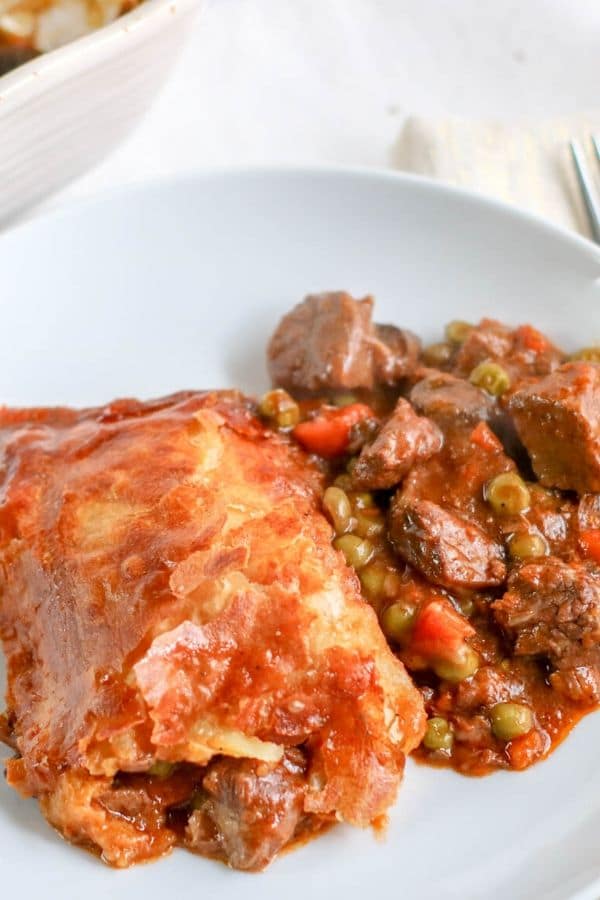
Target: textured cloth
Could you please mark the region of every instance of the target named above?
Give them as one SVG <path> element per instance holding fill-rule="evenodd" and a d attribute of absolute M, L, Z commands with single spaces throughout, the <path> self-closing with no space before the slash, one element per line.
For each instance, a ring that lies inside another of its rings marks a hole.
<path fill-rule="evenodd" d="M 536 213 L 566 227 L 573 228 L 590 237 L 589 225 L 578 187 L 568 145 L 569 139 L 578 138 L 585 147 L 592 172 L 598 172 L 597 164 L 593 158 L 590 134 L 600 132 L 600 113 L 534 122 L 503 124 L 498 122 L 454 117 L 443 119 L 408 117 L 392 151 L 392 163 L 400 169 L 433 177 L 493 196 Z"/>

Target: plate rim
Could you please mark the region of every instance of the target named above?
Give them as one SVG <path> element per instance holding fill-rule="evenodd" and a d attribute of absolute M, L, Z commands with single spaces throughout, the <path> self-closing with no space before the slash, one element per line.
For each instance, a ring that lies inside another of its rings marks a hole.
<path fill-rule="evenodd" d="M 313 180 L 327 178 L 349 182 L 358 181 L 397 185 L 410 185 L 438 195 L 460 200 L 489 215 L 498 215 L 507 221 L 516 220 L 532 231 L 568 246 L 588 261 L 600 263 L 600 246 L 586 236 L 548 219 L 537 213 L 486 193 L 444 182 L 429 176 L 383 167 L 329 164 L 259 164 L 211 166 L 195 167 L 180 173 L 153 177 L 96 190 L 89 194 L 46 209 L 31 209 L 26 215 L 10 222 L 0 230 L 0 242 L 6 236 L 50 219 L 70 218 L 98 205 L 109 205 L 113 202 L 150 192 L 163 193 L 171 189 L 199 183 L 260 178 L 276 180 L 288 178 Z M 99 34 L 112 29 L 147 6 L 155 8 L 172 5 L 191 6 L 202 4 L 205 0 L 147 0 L 140 7 L 96 33 L 82 38 L 50 54 L 60 54 L 76 45 L 96 40 Z"/>

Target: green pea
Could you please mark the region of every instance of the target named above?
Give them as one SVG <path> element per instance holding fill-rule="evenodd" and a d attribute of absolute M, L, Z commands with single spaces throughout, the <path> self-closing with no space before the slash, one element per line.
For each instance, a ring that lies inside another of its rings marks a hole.
<path fill-rule="evenodd" d="M 332 403 L 337 407 L 342 407 L 350 405 L 356 403 L 358 399 L 355 394 L 349 393 L 341 393 L 335 395 L 332 399 Z"/>
<path fill-rule="evenodd" d="M 396 597 L 401 591 L 404 583 L 401 575 L 395 570 L 388 570 L 384 582 L 383 592 L 386 597 L 392 599 Z"/>
<path fill-rule="evenodd" d="M 351 491 L 353 486 L 353 481 L 350 475 L 346 473 L 342 473 L 334 479 L 334 485 L 339 487 L 343 490 L 347 492 Z"/>
<path fill-rule="evenodd" d="M 517 515 L 529 508 L 531 501 L 530 492 L 522 478 L 516 472 L 505 472 L 494 477 L 487 485 L 485 491 L 485 498 L 495 512 L 500 515 Z"/>
<path fill-rule="evenodd" d="M 375 501 L 373 495 L 369 492 L 354 491 L 350 496 L 353 508 L 356 510 L 360 510 L 375 507 Z"/>
<path fill-rule="evenodd" d="M 377 511 L 373 516 L 363 512 L 357 514 L 354 518 L 354 522 L 352 526 L 352 532 L 363 538 L 374 538 L 382 534 L 385 529 L 385 522 L 381 516 Z"/>
<path fill-rule="evenodd" d="M 445 335 L 448 341 L 453 344 L 462 344 L 473 330 L 473 325 L 467 322 L 459 320 L 453 320 L 446 325 L 445 331 Z"/>
<path fill-rule="evenodd" d="M 493 734 L 500 740 L 508 741 L 528 733 L 533 728 L 534 722 L 532 710 L 526 705 L 513 702 L 500 702 L 490 709 L 490 720 Z"/>
<path fill-rule="evenodd" d="M 336 534 L 341 535 L 349 531 L 353 523 L 352 510 L 350 501 L 347 495 L 340 487 L 334 486 L 330 486 L 326 490 L 323 496 L 322 504 L 324 510 L 334 527 Z"/>
<path fill-rule="evenodd" d="M 300 410 L 298 405 L 288 393 L 282 389 L 275 389 L 266 393 L 262 398 L 259 404 L 259 411 L 262 416 L 270 420 L 279 428 L 291 428 L 298 424 L 300 417 Z"/>
<path fill-rule="evenodd" d="M 411 630 L 416 617 L 416 610 L 403 604 L 398 603 L 394 603 L 385 610 L 381 618 L 381 625 L 385 636 L 401 644 L 407 638 Z"/>
<path fill-rule="evenodd" d="M 371 563 L 363 568 L 359 573 L 362 589 L 369 599 L 375 600 L 384 595 L 384 589 L 387 573 L 387 569 L 380 564 L 376 563 Z"/>
<path fill-rule="evenodd" d="M 423 744 L 427 749 L 432 751 L 445 750 L 447 751 L 451 749 L 453 744 L 453 733 L 451 725 L 445 718 L 436 716 L 429 719 L 427 725 L 425 734 L 423 738 Z"/>
<path fill-rule="evenodd" d="M 172 773 L 175 767 L 174 763 L 162 760 L 156 760 L 148 771 L 149 775 L 162 779 L 169 777 Z"/>
<path fill-rule="evenodd" d="M 461 654 L 455 661 L 439 660 L 433 665 L 434 672 L 442 679 L 452 682 L 460 682 L 473 675 L 478 669 L 480 665 L 480 659 L 478 654 L 466 644 Z"/>
<path fill-rule="evenodd" d="M 351 534 L 346 534 L 335 539 L 332 545 L 344 554 L 347 563 L 357 570 L 362 569 L 371 559 L 374 554 L 374 547 L 370 541 Z"/>
<path fill-rule="evenodd" d="M 509 554 L 512 559 L 519 561 L 531 558 L 535 558 L 542 557 L 548 554 L 548 547 L 546 541 L 540 534 L 524 532 L 515 534 L 510 537 L 508 543 Z"/>
<path fill-rule="evenodd" d="M 468 618 L 472 616 L 475 611 L 475 603 L 472 597 L 467 596 L 457 599 L 459 608 L 463 615 Z"/>
<path fill-rule="evenodd" d="M 499 396 L 505 392 L 510 386 L 510 377 L 504 368 L 496 363 L 488 361 L 484 361 L 474 368 L 469 377 L 470 382 L 493 396 Z"/>
<path fill-rule="evenodd" d="M 600 363 L 600 346 L 591 346 L 579 350 L 570 356 L 570 360 L 583 360 L 591 362 Z"/>

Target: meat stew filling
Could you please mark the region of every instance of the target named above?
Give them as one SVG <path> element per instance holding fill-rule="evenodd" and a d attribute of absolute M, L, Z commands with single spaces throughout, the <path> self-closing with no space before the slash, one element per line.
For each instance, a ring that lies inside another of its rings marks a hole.
<path fill-rule="evenodd" d="M 365 600 L 373 606 L 392 649 L 409 669 L 424 698 L 428 719 L 427 731 L 415 754 L 418 759 L 477 776 L 499 768 L 523 769 L 550 753 L 580 718 L 600 702 L 600 468 L 600 354 L 589 347 L 571 359 L 531 324 L 514 328 L 487 318 L 476 325 L 453 321 L 446 326 L 445 340 L 414 353 L 418 342 L 386 341 L 384 369 L 377 362 L 382 331 L 371 322 L 372 304 L 338 293 L 311 296 L 281 321 L 268 349 L 275 392 L 286 397 L 287 422 L 266 414 L 274 426 L 291 431 L 302 446 L 316 456 L 328 479 L 322 504 L 335 532 L 332 542 L 358 574 Z"/>

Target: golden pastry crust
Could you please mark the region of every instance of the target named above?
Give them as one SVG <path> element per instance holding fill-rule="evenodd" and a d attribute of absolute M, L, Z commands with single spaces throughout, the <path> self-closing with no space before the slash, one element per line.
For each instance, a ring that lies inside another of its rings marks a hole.
<path fill-rule="evenodd" d="M 40 797 L 46 816 L 71 839 L 98 846 L 109 863 L 123 865 L 164 852 L 174 841 L 163 806 L 154 828 L 138 829 L 97 798 L 111 790 L 116 773 L 145 773 L 157 760 L 206 767 L 215 756 L 260 760 L 276 768 L 289 748 L 302 746 L 308 762 L 303 798 L 304 815 L 318 819 L 335 818 L 363 826 L 376 821 L 395 798 L 406 754 L 419 743 L 425 723 L 421 698 L 403 668 L 388 649 L 372 609 L 362 600 L 356 577 L 331 545 L 331 529 L 319 510 L 321 475 L 294 444 L 266 429 L 254 414 L 252 404 L 236 392 L 186 393 L 148 403 L 126 400 L 93 410 L 0 410 L 0 630 L 8 661 L 10 722 L 21 758 L 9 763 L 8 780 L 23 792 Z"/>

